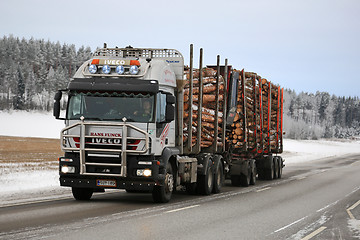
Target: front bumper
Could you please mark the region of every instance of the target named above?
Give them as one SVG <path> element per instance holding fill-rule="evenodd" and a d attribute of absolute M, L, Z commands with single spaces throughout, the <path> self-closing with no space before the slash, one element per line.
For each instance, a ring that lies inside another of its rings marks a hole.
<path fill-rule="evenodd" d="M 140 181 L 141 180 L 118 178 L 105 178 L 101 176 L 98 177 L 94 176 L 88 177 L 90 176 L 80 176 L 76 177 L 69 175 L 64 176 L 60 176 L 60 185 L 62 186 L 82 188 L 105 189 L 124 189 L 131 190 L 148 191 L 152 191 L 155 185 L 161 184 L 161 180 L 156 180 L 152 179 Z M 98 186 L 97 183 L 98 180 L 107 180 L 116 182 L 116 186 Z"/>

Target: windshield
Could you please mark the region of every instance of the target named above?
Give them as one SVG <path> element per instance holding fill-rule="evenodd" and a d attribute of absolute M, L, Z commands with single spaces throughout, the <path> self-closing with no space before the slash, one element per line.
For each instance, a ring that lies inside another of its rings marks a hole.
<path fill-rule="evenodd" d="M 92 120 L 107 120 L 112 121 L 116 120 L 121 121 L 125 116 L 126 121 L 141 122 L 154 122 L 154 95 L 147 94 L 109 93 L 82 93 L 74 92 L 70 94 L 68 110 L 67 115 L 67 119 L 74 119 L 78 120 L 83 115 L 85 119 Z"/>

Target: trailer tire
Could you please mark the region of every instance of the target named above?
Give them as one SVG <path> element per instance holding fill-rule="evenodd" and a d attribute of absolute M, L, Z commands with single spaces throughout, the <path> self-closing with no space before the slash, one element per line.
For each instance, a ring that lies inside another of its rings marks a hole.
<path fill-rule="evenodd" d="M 185 185 L 186 191 L 187 193 L 191 195 L 196 195 L 197 193 L 197 183 L 188 183 Z"/>
<path fill-rule="evenodd" d="M 237 187 L 241 186 L 240 175 L 231 175 L 231 183 L 232 185 Z"/>
<path fill-rule="evenodd" d="M 251 172 L 250 185 L 255 185 L 256 181 L 256 175 L 257 173 L 256 166 L 254 163 L 253 166 L 251 168 Z"/>
<path fill-rule="evenodd" d="M 278 177 L 279 169 L 279 165 L 278 158 L 276 157 L 273 158 L 274 171 L 274 175 L 273 179 L 277 179 Z"/>
<path fill-rule="evenodd" d="M 81 201 L 85 201 L 90 200 L 93 194 L 94 190 L 91 188 L 80 188 L 72 187 L 72 191 L 73 197 L 77 200 Z"/>
<path fill-rule="evenodd" d="M 153 201 L 157 203 L 166 203 L 170 201 L 174 188 L 174 178 L 172 165 L 169 161 L 166 167 L 166 172 L 164 184 L 161 186 L 155 185 L 152 193 L 153 199 Z"/>
<path fill-rule="evenodd" d="M 283 165 L 282 158 L 281 157 L 277 157 L 278 161 L 279 170 L 278 171 L 278 177 L 279 179 L 282 178 L 282 171 Z"/>
<path fill-rule="evenodd" d="M 268 156 L 269 166 L 270 164 L 269 168 L 265 168 L 263 169 L 264 173 L 264 176 L 266 180 L 273 180 L 274 178 L 274 163 L 273 158 L 272 156 Z"/>
<path fill-rule="evenodd" d="M 213 169 L 211 165 L 212 164 L 208 164 L 208 170 L 207 170 L 205 175 L 198 175 L 198 192 L 203 195 L 210 195 L 212 192 L 214 184 L 214 176 Z"/>
<path fill-rule="evenodd" d="M 221 156 L 220 159 L 216 167 L 214 177 L 213 191 L 211 192 L 215 193 L 219 193 L 220 192 L 224 181 L 223 166 L 221 162 L 222 160 Z"/>
<path fill-rule="evenodd" d="M 264 169 L 257 169 L 258 179 L 261 180 L 265 180 L 266 179 L 265 174 L 265 173 Z"/>

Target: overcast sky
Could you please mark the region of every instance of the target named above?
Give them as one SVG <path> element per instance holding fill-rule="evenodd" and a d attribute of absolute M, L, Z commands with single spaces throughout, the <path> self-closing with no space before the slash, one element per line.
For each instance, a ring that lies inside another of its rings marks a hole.
<path fill-rule="evenodd" d="M 166 48 L 175 48 L 182 52 L 185 58 L 185 64 L 189 63 L 189 45 L 193 42 L 197 58 L 200 47 L 204 49 L 204 64 L 215 64 L 217 53 L 221 56 L 222 64 L 227 57 L 230 64 L 239 69 L 256 72 L 269 80 L 286 88 L 294 89 L 298 93 L 302 91 L 311 92 L 324 91 L 341 96 L 360 96 L 360 0 L 223 0 L 193 1 L 139 0 L 135 1 L 111 0 L 98 1 L 90 0 L 83 1 L 65 0 L 57 1 L 35 0 L 2 0 L 0 19 L 0 34 L 29 39 L 31 37 L 69 44 L 75 44 L 78 49 L 81 45 L 88 46 L 93 50 L 107 42 L 109 47 L 124 47 L 128 45 L 135 47 Z"/>

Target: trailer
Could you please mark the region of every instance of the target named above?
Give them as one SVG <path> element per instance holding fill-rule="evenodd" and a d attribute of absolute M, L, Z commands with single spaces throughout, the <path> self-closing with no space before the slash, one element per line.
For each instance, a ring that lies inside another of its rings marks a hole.
<path fill-rule="evenodd" d="M 72 188 L 73 197 L 78 200 L 89 200 L 94 192 L 111 188 L 124 189 L 129 192 L 151 192 L 155 202 L 168 202 L 175 190 L 185 189 L 190 193 L 197 193 L 207 195 L 220 192 L 226 178 L 230 179 L 233 186 L 248 186 L 256 183 L 256 178 L 272 180 L 281 177 L 284 161 L 280 155 L 283 149 L 282 130 L 283 89 L 254 73 L 237 70 L 228 64 L 227 59 L 222 66 L 218 55 L 216 66 L 203 66 L 203 50 L 200 49 L 199 69 L 193 67 L 193 46 L 190 45 L 190 66 L 185 66 L 182 54 L 175 49 L 127 48 L 101 48 L 94 53 L 93 58 L 82 64 L 66 88 L 57 92 L 54 99 L 54 117 L 65 121 L 65 127 L 61 132 L 61 148 L 65 154 L 59 160 L 60 185 Z M 60 118 L 60 104 L 64 92 L 67 96 L 66 117 Z"/>

